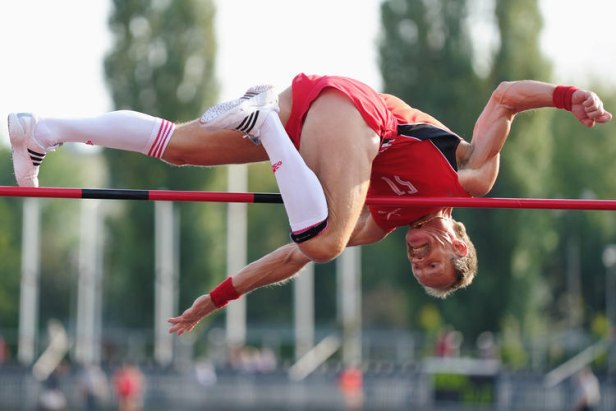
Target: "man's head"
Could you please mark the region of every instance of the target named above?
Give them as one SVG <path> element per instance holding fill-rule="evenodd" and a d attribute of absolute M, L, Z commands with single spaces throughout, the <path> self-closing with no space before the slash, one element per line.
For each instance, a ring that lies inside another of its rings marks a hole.
<path fill-rule="evenodd" d="M 474 279 L 477 269 L 477 255 L 473 244 L 467 234 L 463 224 L 454 220 L 451 216 L 451 209 L 445 209 L 411 225 L 406 235 L 407 255 L 412 267 L 413 274 L 418 281 L 425 289 L 428 294 L 440 298 L 444 298 L 456 290 L 468 286 Z"/>

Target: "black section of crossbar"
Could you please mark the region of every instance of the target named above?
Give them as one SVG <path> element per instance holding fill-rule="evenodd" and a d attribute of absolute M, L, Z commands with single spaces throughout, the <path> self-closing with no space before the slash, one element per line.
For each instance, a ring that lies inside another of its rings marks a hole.
<path fill-rule="evenodd" d="M 283 203 L 282 197 L 280 194 L 276 193 L 255 193 L 254 196 L 254 202 L 257 203 L 279 203 L 277 204 Z"/>
<path fill-rule="evenodd" d="M 82 189 L 82 198 L 87 199 L 105 199 L 128 200 L 149 200 L 149 190 L 138 190 L 116 189 Z"/>

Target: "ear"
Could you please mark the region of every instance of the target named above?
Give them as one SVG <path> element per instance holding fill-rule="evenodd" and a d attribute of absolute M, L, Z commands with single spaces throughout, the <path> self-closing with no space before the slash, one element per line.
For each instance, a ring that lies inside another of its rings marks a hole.
<path fill-rule="evenodd" d="M 463 241 L 459 240 L 455 239 L 452 244 L 455 254 L 460 257 L 465 257 L 468 253 L 468 249 L 466 243 Z"/>

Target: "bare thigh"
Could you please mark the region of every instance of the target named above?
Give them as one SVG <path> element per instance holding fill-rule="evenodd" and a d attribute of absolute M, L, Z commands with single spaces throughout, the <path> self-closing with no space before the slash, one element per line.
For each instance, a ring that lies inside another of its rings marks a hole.
<path fill-rule="evenodd" d="M 241 164 L 264 161 L 268 160 L 268 156 L 262 145 L 256 145 L 240 133 L 232 130 L 205 130 L 198 119 L 187 123 L 177 125 L 162 158 L 169 163 L 180 165 L 213 166 L 231 164 Z M 287 120 L 292 106 L 291 88 L 289 87 L 280 94 L 279 103 L 280 115 L 283 125 Z"/>
<path fill-rule="evenodd" d="M 328 201 L 329 219 L 328 228 L 320 235 L 299 245 L 307 255 L 323 253 L 332 259 L 344 250 L 357 223 L 365 202 L 369 185 L 372 163 L 378 152 L 380 140 L 378 136 L 365 122 L 359 112 L 348 98 L 335 89 L 326 89 L 312 105 L 307 115 L 303 126 L 300 152 L 306 163 L 315 173 L 320 181 Z"/>
<path fill-rule="evenodd" d="M 161 159 L 173 164 L 180 165 L 213 166 L 217 165 L 250 163 L 267 160 L 267 154 L 261 145 L 257 146 L 238 132 L 227 130 L 205 130 L 200 124 L 197 120 L 177 126 Z"/>

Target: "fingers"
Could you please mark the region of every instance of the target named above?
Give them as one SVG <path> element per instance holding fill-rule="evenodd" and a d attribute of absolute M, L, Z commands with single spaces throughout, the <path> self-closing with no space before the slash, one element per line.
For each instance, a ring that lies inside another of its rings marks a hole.
<path fill-rule="evenodd" d="M 603 123 L 612 119 L 612 115 L 607 111 L 603 108 L 603 103 L 599 97 L 594 93 L 590 92 L 587 97 L 582 104 L 587 116 L 594 121 Z"/>
<path fill-rule="evenodd" d="M 584 117 L 579 120 L 587 127 L 593 127 L 597 123 L 604 123 L 610 121 L 612 118 L 612 114 L 605 110 L 603 106 L 603 103 L 597 95 L 593 92 L 588 92 L 582 104 L 584 111 Z"/>
<path fill-rule="evenodd" d="M 168 320 L 169 323 L 174 324 L 169 328 L 168 332 L 171 334 L 175 333 L 180 336 L 186 332 L 191 332 L 200 321 L 201 320 L 187 320 L 180 317 L 176 317 Z"/>
<path fill-rule="evenodd" d="M 613 116 L 611 113 L 606 111 L 606 112 L 601 115 L 597 120 L 598 122 L 603 123 L 607 122 L 612 120 Z"/>
<path fill-rule="evenodd" d="M 212 302 L 208 294 L 204 294 L 196 299 L 191 307 L 187 309 L 179 316 L 170 318 L 168 321 L 171 325 L 169 329 L 169 333 L 175 333 L 179 336 L 194 329 L 201 320 L 211 313 L 216 310 L 216 306 Z"/>
<path fill-rule="evenodd" d="M 168 321 L 172 325 L 169 330 L 171 334 L 175 333 L 179 336 L 186 332 L 190 332 L 194 327 L 200 320 L 202 318 L 198 315 L 195 315 L 192 307 L 183 312 L 183 314 L 177 317 L 170 318 Z"/>
<path fill-rule="evenodd" d="M 194 313 L 192 307 L 186 310 L 185 310 L 183 314 L 177 317 L 170 318 L 168 321 L 172 325 L 169 330 L 170 333 L 178 332 L 178 335 L 181 335 L 184 331 L 188 332 L 192 330 L 201 320 L 204 316 Z"/>
<path fill-rule="evenodd" d="M 587 118 L 588 119 L 581 120 L 581 123 L 585 126 L 589 128 L 590 128 L 594 127 L 595 123 L 596 122 L 592 120 Z"/>
<path fill-rule="evenodd" d="M 169 329 L 169 333 L 175 333 L 179 336 L 194 329 L 200 321 L 210 313 L 214 307 L 211 303 L 208 295 L 202 295 L 196 299 L 192 306 L 187 309 L 179 316 L 170 318 L 168 321 L 171 325 Z"/>
<path fill-rule="evenodd" d="M 171 327 L 170 327 L 168 331 L 170 334 L 177 333 L 178 336 L 182 335 L 185 330 L 185 325 L 183 324 L 177 324 Z"/>

